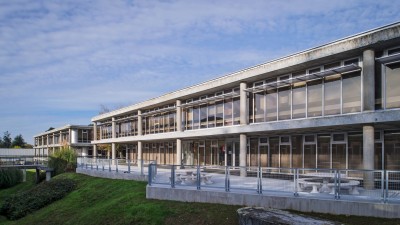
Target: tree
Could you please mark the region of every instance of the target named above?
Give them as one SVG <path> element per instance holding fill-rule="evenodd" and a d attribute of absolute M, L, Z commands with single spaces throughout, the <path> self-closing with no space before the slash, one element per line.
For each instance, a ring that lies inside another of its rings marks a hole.
<path fill-rule="evenodd" d="M 10 148 L 12 143 L 12 141 L 11 134 L 7 131 L 5 132 L 4 133 L 3 138 L 3 142 L 2 140 L 3 144 L 2 147 L 5 148 Z"/>
<path fill-rule="evenodd" d="M 51 130 L 56 129 L 54 127 L 50 127 L 47 131 L 46 129 L 46 132 Z"/>
<path fill-rule="evenodd" d="M 10 147 L 17 148 L 19 147 L 20 148 L 24 147 L 26 143 L 23 138 L 21 134 L 20 134 L 16 136 L 15 136 L 13 141 L 12 142 L 12 146 Z"/>

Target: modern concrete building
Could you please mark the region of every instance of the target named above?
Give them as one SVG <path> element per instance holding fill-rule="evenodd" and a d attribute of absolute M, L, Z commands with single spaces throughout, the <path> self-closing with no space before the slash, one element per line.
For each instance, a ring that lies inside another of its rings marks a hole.
<path fill-rule="evenodd" d="M 53 129 L 49 131 L 44 132 L 34 136 L 34 143 L 35 155 L 45 155 L 45 153 L 51 154 L 58 149 L 64 146 L 68 146 L 75 150 L 79 156 L 87 156 L 93 154 L 93 149 L 91 143 L 93 139 L 93 126 L 73 125 L 67 125 L 62 127 Z"/>
<path fill-rule="evenodd" d="M 93 117 L 94 140 L 92 142 L 95 150 L 98 144 L 111 144 L 111 158 L 126 157 L 130 159 L 156 160 L 158 164 L 176 164 L 254 166 L 289 168 L 383 169 L 400 170 L 400 22 L 348 37 L 323 45 L 245 69 L 124 108 Z M 35 148 L 46 148 L 53 130 L 37 136 Z M 74 126 L 64 128 L 70 134 Z M 121 154 L 117 155 L 117 146 L 121 149 Z M 241 175 L 246 175 L 246 170 L 241 170 Z M 60 136 L 64 133 L 59 129 Z"/>

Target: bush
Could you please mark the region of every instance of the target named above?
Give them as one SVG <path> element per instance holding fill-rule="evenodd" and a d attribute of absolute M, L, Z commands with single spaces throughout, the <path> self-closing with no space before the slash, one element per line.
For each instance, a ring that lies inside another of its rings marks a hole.
<path fill-rule="evenodd" d="M 8 188 L 13 186 L 21 182 L 22 182 L 23 176 L 22 171 L 18 169 L 12 168 L 4 168 L 0 169 L 0 189 Z"/>
<path fill-rule="evenodd" d="M 74 150 L 68 147 L 64 147 L 57 151 L 49 157 L 48 167 L 54 169 L 54 176 L 65 172 L 71 171 L 75 171 L 77 164 L 76 162 L 77 156 Z"/>
<path fill-rule="evenodd" d="M 41 183 L 36 186 L 30 190 L 10 196 L 11 197 L 6 198 L 0 210 L 0 214 L 5 216 L 9 219 L 14 220 L 21 218 L 28 214 L 37 210 L 53 202 L 63 198 L 65 196 L 70 192 L 75 189 L 76 185 L 75 181 L 71 179 L 53 179 L 53 180 L 46 182 Z"/>

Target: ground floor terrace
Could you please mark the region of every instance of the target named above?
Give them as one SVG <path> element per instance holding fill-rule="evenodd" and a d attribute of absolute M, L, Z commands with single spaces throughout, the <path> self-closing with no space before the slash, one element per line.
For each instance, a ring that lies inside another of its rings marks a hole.
<path fill-rule="evenodd" d="M 192 202 L 204 202 L 266 207 L 328 213 L 393 218 L 399 218 L 400 202 L 400 171 L 384 170 L 358 170 L 336 169 L 296 168 L 258 167 L 182 165 L 159 165 L 154 162 L 141 160 L 140 162 L 123 159 L 108 159 L 84 157 L 79 157 L 77 172 L 93 176 L 120 179 L 146 180 L 148 184 L 146 192 L 147 198 Z"/>
<path fill-rule="evenodd" d="M 111 144 L 102 144 L 97 147 L 97 157 L 102 158 L 154 161 L 157 165 L 181 165 L 222 166 L 273 167 L 278 168 L 307 168 L 330 169 L 363 169 L 386 170 L 400 170 L 400 126 L 394 125 L 382 125 L 378 126 L 342 127 L 332 127 L 324 129 L 316 129 L 310 128 L 305 130 L 264 132 L 233 135 L 205 136 L 193 138 L 171 139 L 137 142 L 115 143 L 115 153 L 112 152 Z"/>

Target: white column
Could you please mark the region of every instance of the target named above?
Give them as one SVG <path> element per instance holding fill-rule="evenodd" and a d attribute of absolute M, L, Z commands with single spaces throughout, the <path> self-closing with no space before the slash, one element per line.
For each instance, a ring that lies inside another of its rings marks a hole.
<path fill-rule="evenodd" d="M 363 126 L 363 169 L 368 170 L 374 170 L 374 158 L 375 154 L 374 135 L 374 127 L 370 125 L 365 125 L 367 126 Z M 374 189 L 374 176 L 373 172 L 365 172 L 364 175 L 364 187 L 367 189 Z"/>
<path fill-rule="evenodd" d="M 247 83 L 243 82 L 241 83 L 240 84 L 240 124 L 243 125 L 247 125 L 248 123 L 248 107 L 247 92 L 245 92 L 245 90 L 247 87 Z"/>
<path fill-rule="evenodd" d="M 245 134 L 240 134 L 240 158 L 239 162 L 240 164 L 240 176 L 242 177 L 246 177 L 247 175 L 246 168 L 247 148 L 247 135 Z"/>
<path fill-rule="evenodd" d="M 142 124 L 143 126 L 142 119 L 141 110 L 138 110 L 138 133 L 139 137 L 141 135 L 143 135 L 143 129 Z"/>
<path fill-rule="evenodd" d="M 182 140 L 180 139 L 175 140 L 177 141 L 176 150 L 176 165 L 182 165 Z"/>
<path fill-rule="evenodd" d="M 94 122 L 93 125 L 93 140 L 96 141 L 97 139 L 97 122 Z"/>
<path fill-rule="evenodd" d="M 96 158 L 97 156 L 97 146 L 95 143 L 93 146 L 93 153 L 92 154 L 93 158 Z"/>
<path fill-rule="evenodd" d="M 182 115 L 181 100 L 176 100 L 176 123 L 177 129 L 175 129 L 179 132 L 183 131 L 182 130 Z"/>
<path fill-rule="evenodd" d="M 112 143 L 111 154 L 112 162 L 113 166 L 115 164 L 116 154 L 116 144 L 114 143 Z"/>
<path fill-rule="evenodd" d="M 141 166 L 142 162 L 141 164 L 142 156 L 142 142 L 140 141 L 138 141 L 137 148 L 137 159 L 138 163 L 137 163 L 139 168 L 141 168 Z"/>
<path fill-rule="evenodd" d="M 112 137 L 113 139 L 116 138 L 116 126 L 115 117 L 112 117 Z"/>

